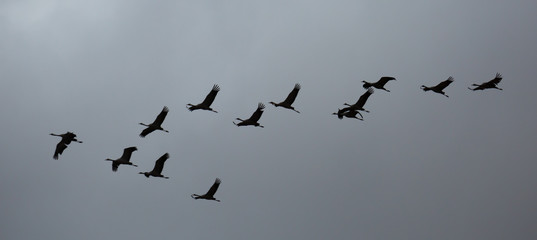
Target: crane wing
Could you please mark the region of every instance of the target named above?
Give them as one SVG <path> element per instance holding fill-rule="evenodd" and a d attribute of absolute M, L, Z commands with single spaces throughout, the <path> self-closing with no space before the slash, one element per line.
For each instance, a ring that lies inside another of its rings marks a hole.
<path fill-rule="evenodd" d="M 499 84 L 500 82 L 503 78 L 501 74 L 499 73 L 497 73 L 494 79 L 491 80 L 487 83 L 491 83 L 495 85 Z"/>
<path fill-rule="evenodd" d="M 167 153 L 166 153 L 158 159 L 156 160 L 154 168 L 152 171 L 153 172 L 159 174 L 162 172 L 165 161 L 169 158 L 169 154 Z"/>
<path fill-rule="evenodd" d="M 295 100 L 299 91 L 301 88 L 300 84 L 297 83 L 284 101 L 285 104 L 291 105 Z"/>
<path fill-rule="evenodd" d="M 259 120 L 263 113 L 265 106 L 263 103 L 259 103 L 258 106 L 258 108 L 256 110 L 249 119 L 250 120 L 255 121 L 253 122 L 257 122 Z"/>
<path fill-rule="evenodd" d="M 53 157 L 54 159 L 58 159 L 58 155 L 61 155 L 63 152 L 67 147 L 67 146 L 63 141 L 63 140 L 59 142 L 56 146 L 55 152 Z"/>
<path fill-rule="evenodd" d="M 383 76 L 385 77 L 381 77 L 379 81 L 376 83 L 382 86 L 384 86 L 387 82 L 391 80 L 395 80 L 395 78 L 393 77 Z"/>
<path fill-rule="evenodd" d="M 118 165 L 119 167 L 120 163 L 116 161 L 113 161 L 112 164 L 112 168 L 113 172 L 116 172 L 118 169 Z"/>
<path fill-rule="evenodd" d="M 133 152 L 137 150 L 137 148 L 135 147 L 127 147 L 129 148 L 125 148 L 121 157 L 121 159 L 123 159 L 128 162 L 130 159 Z"/>
<path fill-rule="evenodd" d="M 154 122 L 152 123 L 158 125 L 160 126 L 163 122 L 169 110 L 168 107 L 164 106 L 162 110 L 156 118 Z"/>
<path fill-rule="evenodd" d="M 217 177 L 214 183 L 205 195 L 206 196 L 208 196 L 213 197 L 217 190 L 221 182 L 222 181 L 218 178 Z"/>
<path fill-rule="evenodd" d="M 363 108 L 363 107 L 365 104 L 370 95 L 374 93 L 374 90 L 371 88 L 370 88 L 362 95 L 361 95 L 357 102 L 356 102 L 354 106 L 357 108 Z"/>
<path fill-rule="evenodd" d="M 144 137 L 148 135 L 150 133 L 154 131 L 155 131 L 155 129 L 151 127 L 149 127 L 145 128 L 140 134 L 140 137 Z"/>
<path fill-rule="evenodd" d="M 452 77 L 450 76 L 448 79 L 440 83 L 434 87 L 432 88 L 438 88 L 436 89 L 442 90 L 448 86 L 454 81 Z"/>
<path fill-rule="evenodd" d="M 215 99 L 215 98 L 217 94 L 220 90 L 220 88 L 219 86 L 215 84 L 210 92 L 206 97 L 202 103 L 200 104 L 203 105 L 204 105 L 208 107 L 212 104 Z"/>

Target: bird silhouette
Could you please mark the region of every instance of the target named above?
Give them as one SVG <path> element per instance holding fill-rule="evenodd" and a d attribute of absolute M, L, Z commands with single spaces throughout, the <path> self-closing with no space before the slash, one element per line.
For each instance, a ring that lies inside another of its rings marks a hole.
<path fill-rule="evenodd" d="M 503 78 L 501 74 L 497 72 L 495 78 L 487 82 L 486 82 L 479 84 L 472 84 L 472 86 L 477 86 L 473 89 L 469 87 L 469 89 L 474 91 L 479 90 L 491 89 L 494 88 L 500 90 L 504 90 L 501 88 L 497 87 L 497 86 Z"/>
<path fill-rule="evenodd" d="M 55 136 L 61 137 L 62 138 L 58 144 L 56 146 L 55 152 L 53 156 L 53 159 L 58 160 L 59 157 L 71 142 L 74 142 L 81 143 L 83 142 L 76 139 L 76 134 L 73 133 L 68 131 L 69 132 L 67 132 L 63 134 L 58 134 L 50 133 L 50 135 Z"/>
<path fill-rule="evenodd" d="M 216 113 L 218 112 L 214 110 L 209 106 L 213 103 L 217 94 L 220 90 L 219 86 L 215 84 L 212 89 L 206 97 L 202 103 L 195 105 L 189 103 L 188 105 L 187 103 L 187 108 L 191 111 L 193 111 L 199 109 L 212 111 Z"/>
<path fill-rule="evenodd" d="M 368 89 L 365 93 L 361 95 L 355 104 L 351 105 L 347 103 L 344 103 L 344 105 L 348 106 L 338 111 L 338 115 L 339 115 L 347 111 L 356 110 L 356 111 L 360 111 L 369 112 L 369 111 L 363 108 L 363 107 L 368 99 L 374 92 L 373 88 L 368 88 Z"/>
<path fill-rule="evenodd" d="M 339 119 L 343 119 L 344 117 L 349 118 L 354 118 L 363 121 L 363 117 L 359 111 L 357 110 L 353 110 L 353 109 L 346 111 L 342 111 L 339 109 L 337 110 L 339 111 L 331 114 L 336 115 Z M 356 116 L 357 114 L 361 116 L 360 118 Z"/>
<path fill-rule="evenodd" d="M 265 107 L 263 103 L 259 103 L 257 108 L 250 118 L 244 120 L 240 118 L 236 118 L 236 120 L 242 121 L 238 123 L 232 122 L 237 126 L 245 126 L 252 125 L 256 127 L 260 127 L 262 128 L 265 126 L 260 125 L 258 122 L 263 113 Z"/>
<path fill-rule="evenodd" d="M 126 165 L 130 165 L 136 167 L 138 166 L 136 165 L 131 162 L 130 161 L 131 156 L 134 151 L 138 151 L 136 147 L 127 147 L 129 148 L 125 148 L 121 157 L 115 160 L 107 158 L 105 161 L 112 161 L 112 169 L 115 173 L 118 169 L 118 166 L 122 164 Z"/>
<path fill-rule="evenodd" d="M 149 124 L 139 123 L 139 124 L 147 127 L 140 133 L 140 137 L 144 137 L 148 135 L 150 133 L 156 130 L 160 130 L 165 132 L 169 132 L 169 131 L 162 128 L 161 125 L 163 122 L 169 110 L 165 105 L 162 110 L 158 116 L 156 118 L 153 123 Z"/>
<path fill-rule="evenodd" d="M 139 172 L 139 174 L 144 174 L 148 179 L 149 177 L 149 176 L 165 178 L 166 179 L 170 178 L 169 177 L 163 176 L 161 173 L 163 169 L 165 161 L 169 158 L 169 154 L 167 153 L 166 153 L 160 157 L 160 158 L 156 160 L 155 165 L 152 171 L 148 172 Z"/>
<path fill-rule="evenodd" d="M 393 77 L 383 76 L 385 77 L 381 77 L 377 82 L 373 83 L 365 81 L 361 81 L 364 82 L 363 87 L 363 88 L 367 89 L 371 87 L 384 90 L 388 92 L 391 92 L 383 87 L 388 81 L 393 80 L 397 80 Z"/>
<path fill-rule="evenodd" d="M 447 80 L 443 81 L 435 86 L 431 87 L 428 87 L 424 85 L 420 86 L 423 91 L 431 91 L 444 95 L 444 96 L 449 97 L 448 94 L 447 96 L 443 90 L 448 86 L 454 81 L 452 77 L 450 76 Z"/>
<path fill-rule="evenodd" d="M 290 109 L 298 113 L 300 113 L 299 111 L 295 110 L 295 109 L 292 105 L 296 98 L 298 93 L 301 88 L 300 84 L 297 83 L 284 101 L 279 103 L 272 102 L 268 102 L 271 104 L 275 106 L 276 107 L 281 107 L 285 108 Z"/>
<path fill-rule="evenodd" d="M 208 192 L 203 195 L 193 194 L 190 196 L 195 199 L 200 199 L 213 200 L 219 202 L 221 201 L 219 200 L 214 198 L 214 194 L 215 194 L 221 182 L 222 181 L 218 178 L 216 178 L 216 180 L 208 191 Z"/>

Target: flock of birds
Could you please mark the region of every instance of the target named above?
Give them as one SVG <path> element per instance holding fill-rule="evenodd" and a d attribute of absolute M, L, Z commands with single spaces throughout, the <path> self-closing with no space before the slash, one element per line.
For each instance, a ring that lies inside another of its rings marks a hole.
<path fill-rule="evenodd" d="M 359 111 L 370 112 L 363 108 L 367 100 L 374 92 L 373 88 L 380 89 L 389 92 L 391 91 L 384 87 L 390 80 L 397 80 L 393 77 L 381 77 L 378 81 L 373 83 L 364 81 L 363 87 L 368 90 L 360 96 L 356 103 L 352 104 L 344 103 L 345 107 L 333 113 L 340 119 L 347 118 L 353 118 L 363 120 L 363 116 Z M 217 113 L 211 106 L 220 90 L 219 85 L 214 85 L 212 89 L 202 102 L 196 105 L 188 103 L 186 106 L 189 111 L 199 110 L 205 110 Z M 157 130 L 168 132 L 168 130 L 163 129 L 162 125 L 169 110 L 165 105 L 164 107 L 153 122 L 149 124 L 139 123 L 139 124 L 147 127 L 140 132 L 140 137 L 144 137 Z M 61 137 L 60 141 L 56 146 L 53 159 L 57 160 L 71 142 L 83 143 L 76 139 L 77 135 L 71 132 L 62 134 L 56 134 L 52 133 L 49 135 Z M 237 126 L 246 126 L 265 127 L 258 123 L 263 113 L 265 106 L 263 103 L 259 103 L 255 112 L 247 119 L 236 118 L 239 122 L 232 122 Z M 129 165 L 138 167 L 130 161 L 132 153 L 138 149 L 134 146 L 125 148 L 121 157 L 117 159 L 104 159 L 112 162 L 112 170 L 117 172 L 119 165 Z M 276 107 L 282 107 L 301 113 L 292 106 L 301 88 L 300 84 L 295 84 L 293 89 L 284 101 L 278 103 L 272 102 L 268 102 Z M 166 153 L 156 160 L 154 167 L 150 172 L 138 172 L 149 178 L 150 176 L 168 179 L 169 177 L 162 175 L 163 166 L 170 154 Z M 497 86 L 502 79 L 502 75 L 497 73 L 494 79 L 480 84 L 471 84 L 475 87 L 469 89 L 475 91 L 479 90 L 492 89 L 503 90 Z M 428 87 L 423 85 L 420 87 L 424 91 L 431 91 L 449 97 L 444 91 L 454 80 L 451 76 L 446 80 L 441 82 L 435 86 Z M 195 199 L 201 199 L 212 200 L 221 202 L 213 197 L 222 181 L 217 177 L 208 192 L 202 195 L 192 194 L 191 197 Z"/>

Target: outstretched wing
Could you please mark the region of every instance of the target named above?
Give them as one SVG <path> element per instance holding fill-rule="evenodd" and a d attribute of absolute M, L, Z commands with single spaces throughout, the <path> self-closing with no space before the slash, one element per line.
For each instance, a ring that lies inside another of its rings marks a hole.
<path fill-rule="evenodd" d="M 299 91 L 301 88 L 300 84 L 297 83 L 284 101 L 285 104 L 291 105 L 295 100 Z"/>
<path fill-rule="evenodd" d="M 433 88 L 439 88 L 437 89 L 442 90 L 448 86 L 454 81 L 452 77 L 450 76 L 448 79 L 440 83 Z"/>
<path fill-rule="evenodd" d="M 221 182 L 222 181 L 218 178 L 217 177 L 214 183 L 205 195 L 205 196 L 209 197 L 213 197 L 217 190 Z"/>
<path fill-rule="evenodd" d="M 212 104 L 215 99 L 215 98 L 217 94 L 220 90 L 219 86 L 215 84 L 210 92 L 206 97 L 204 100 L 201 104 L 202 105 L 204 105 L 208 107 Z"/>
<path fill-rule="evenodd" d="M 164 106 L 162 110 L 157 117 L 153 123 L 153 124 L 158 125 L 160 126 L 163 122 L 169 110 L 167 106 Z"/>
<path fill-rule="evenodd" d="M 150 127 L 145 128 L 140 134 L 140 137 L 144 137 L 148 135 L 150 133 L 156 130 L 154 129 L 156 128 Z"/>
<path fill-rule="evenodd" d="M 137 148 L 135 147 L 127 147 L 129 148 L 125 148 L 121 157 L 121 159 L 123 159 L 127 161 L 129 161 L 133 152 L 137 150 Z"/>
<path fill-rule="evenodd" d="M 362 95 L 361 95 L 357 102 L 356 102 L 354 106 L 358 108 L 362 108 L 365 104 L 370 95 L 374 93 L 374 90 L 371 88 L 370 88 Z"/>
<path fill-rule="evenodd" d="M 249 119 L 252 121 L 257 122 L 260 118 L 263 113 L 265 106 L 263 103 L 259 103 L 258 106 L 257 110 L 255 111 Z"/>
<path fill-rule="evenodd" d="M 379 81 L 376 83 L 382 86 L 384 86 L 387 82 L 391 80 L 395 80 L 395 78 L 393 77 L 383 76 L 385 77 L 381 77 Z"/>
<path fill-rule="evenodd" d="M 119 164 L 120 166 L 119 162 L 115 161 L 113 161 L 112 164 L 112 168 L 113 172 L 116 172 L 118 169 Z"/>
<path fill-rule="evenodd" d="M 156 160 L 154 168 L 152 171 L 153 172 L 159 174 L 162 172 L 165 161 L 169 158 L 169 154 L 167 153 L 166 153 L 158 159 Z"/>
<path fill-rule="evenodd" d="M 499 84 L 500 82 L 503 78 L 501 74 L 499 73 L 497 73 L 494 79 L 491 80 L 487 83 L 491 83 L 495 85 Z"/>
<path fill-rule="evenodd" d="M 61 155 L 63 152 L 67 147 L 67 146 L 63 141 L 63 140 L 59 142 L 56 146 L 55 152 L 53 158 L 57 160 L 59 155 Z"/>

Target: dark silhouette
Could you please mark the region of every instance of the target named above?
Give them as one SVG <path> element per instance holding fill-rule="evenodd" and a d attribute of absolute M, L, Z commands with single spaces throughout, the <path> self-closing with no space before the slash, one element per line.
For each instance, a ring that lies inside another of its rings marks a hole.
<path fill-rule="evenodd" d="M 344 105 L 348 106 L 338 111 L 338 115 L 342 115 L 345 112 L 354 110 L 359 111 L 369 112 L 369 111 L 364 109 L 363 107 L 365 104 L 367 100 L 374 92 L 375 91 L 371 88 L 369 88 L 365 93 L 361 95 L 355 104 L 351 105 L 347 103 L 344 103 Z"/>
<path fill-rule="evenodd" d="M 391 92 L 383 87 L 388 81 L 393 80 L 397 80 L 393 77 L 389 77 L 385 76 L 383 77 L 381 77 L 377 82 L 373 83 L 372 83 L 365 81 L 361 81 L 364 82 L 363 87 L 366 89 L 373 87 L 379 89 L 386 90 L 384 91 Z"/>
<path fill-rule="evenodd" d="M 187 108 L 191 111 L 193 111 L 199 109 L 212 111 L 216 113 L 218 112 L 209 107 L 213 102 L 214 101 L 217 94 L 220 90 L 219 86 L 215 84 L 210 92 L 206 97 L 202 103 L 195 105 L 189 103 L 188 105 L 187 103 Z"/>
<path fill-rule="evenodd" d="M 136 165 L 131 162 L 130 161 L 131 156 L 134 151 L 138 151 L 136 147 L 127 147 L 129 148 L 125 148 L 121 157 L 115 160 L 107 158 L 105 161 L 112 161 L 112 169 L 115 173 L 117 170 L 119 165 L 123 164 L 132 166 L 137 167 L 137 165 Z"/>
<path fill-rule="evenodd" d="M 58 160 L 59 154 L 60 156 L 70 143 L 74 141 L 75 142 L 81 143 L 83 142 L 76 139 L 76 134 L 72 133 L 73 132 L 69 132 L 62 134 L 58 134 L 50 133 L 50 135 L 54 136 L 58 136 L 62 138 L 58 144 L 56 146 L 55 152 L 53 156 L 53 159 Z"/>
<path fill-rule="evenodd" d="M 423 91 L 429 91 L 429 90 L 443 95 L 447 97 L 449 97 L 448 94 L 447 96 L 443 90 L 448 86 L 454 81 L 452 77 L 450 76 L 448 79 L 442 82 L 437 85 L 432 87 L 428 87 L 424 85 L 420 86 Z"/>
<path fill-rule="evenodd" d="M 502 88 L 498 88 L 497 86 L 503 78 L 502 79 L 502 75 L 500 73 L 496 73 L 496 74 L 495 78 L 487 82 L 480 84 L 472 84 L 472 86 L 477 86 L 473 89 L 469 87 L 469 89 L 474 91 L 478 90 L 482 90 L 494 88 L 496 89 L 503 90 Z"/>
<path fill-rule="evenodd" d="M 245 126 L 252 125 L 256 127 L 260 127 L 262 128 L 265 126 L 260 125 L 258 122 L 263 113 L 265 107 L 263 103 L 259 103 L 258 106 L 257 110 L 254 112 L 250 118 L 245 120 L 238 118 L 235 119 L 240 121 L 242 121 L 238 123 L 232 122 L 237 126 Z"/>
<path fill-rule="evenodd" d="M 345 117 L 349 118 L 353 118 L 364 121 L 363 120 L 363 117 L 359 111 L 355 110 L 350 110 L 343 112 L 339 109 L 338 108 L 338 112 L 334 113 L 331 114 L 336 115 L 337 115 L 339 119 L 343 119 Z M 361 116 L 361 118 L 359 118 L 356 116 L 357 114 Z"/>
<path fill-rule="evenodd" d="M 148 135 L 150 133 L 156 130 L 161 130 L 165 132 L 169 132 L 169 131 L 162 128 L 161 125 L 163 122 L 169 110 L 165 105 L 164 107 L 160 113 L 156 118 L 153 123 L 149 124 L 139 123 L 140 125 L 147 126 L 140 134 L 140 137 L 144 137 Z"/>
<path fill-rule="evenodd" d="M 268 102 L 276 107 L 281 107 L 285 108 L 290 109 L 298 113 L 300 113 L 299 111 L 295 110 L 293 106 L 291 106 L 295 100 L 299 91 L 301 88 L 300 84 L 297 83 L 284 101 L 279 103 L 272 102 Z"/>
<path fill-rule="evenodd" d="M 221 201 L 216 199 L 215 200 L 214 196 L 221 182 L 222 181 L 218 178 L 217 177 L 214 183 L 211 187 L 206 194 L 202 195 L 192 194 L 191 197 L 195 199 L 200 199 L 213 200 L 219 202 Z"/>
<path fill-rule="evenodd" d="M 166 153 L 158 159 L 156 160 L 155 165 L 152 171 L 148 172 L 139 172 L 139 174 L 144 174 L 148 179 L 149 177 L 150 176 L 157 177 L 161 177 L 167 179 L 170 177 L 163 176 L 161 173 L 162 172 L 165 161 L 169 158 L 169 154 L 167 153 Z"/>

